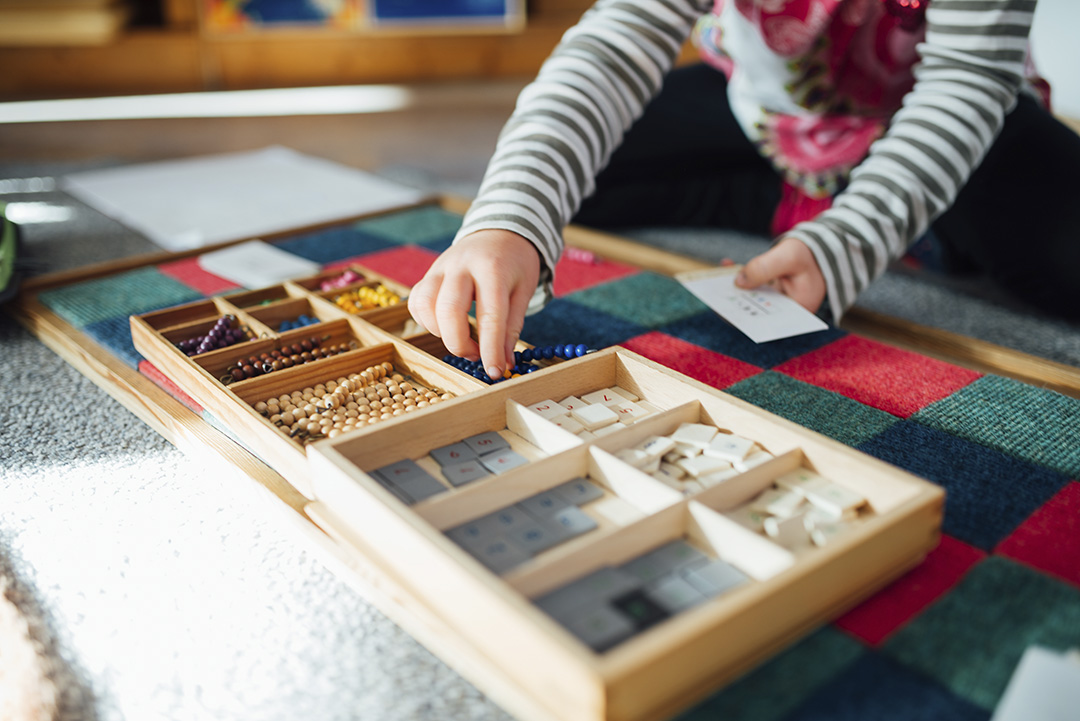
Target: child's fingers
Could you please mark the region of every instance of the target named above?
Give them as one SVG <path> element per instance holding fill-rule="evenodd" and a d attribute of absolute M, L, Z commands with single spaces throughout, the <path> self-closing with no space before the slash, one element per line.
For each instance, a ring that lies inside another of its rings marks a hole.
<path fill-rule="evenodd" d="M 474 285 L 472 277 L 464 273 L 457 273 L 443 278 L 435 305 L 435 313 L 439 334 L 448 350 L 455 355 L 473 360 L 479 356 L 477 344 L 472 340 L 468 318 L 468 314 L 473 301 Z"/>
<path fill-rule="evenodd" d="M 487 284 L 478 284 L 476 289 L 477 297 L 477 307 L 476 311 L 477 329 L 480 341 L 479 347 L 485 370 L 492 379 L 500 378 L 507 366 L 505 351 L 509 305 L 508 293 L 504 286 L 492 277 Z"/>
<path fill-rule="evenodd" d="M 443 277 L 439 274 L 428 274 L 411 289 L 407 301 L 410 314 L 424 329 L 436 336 L 440 336 L 437 318 L 435 314 L 435 302 Z"/>
<path fill-rule="evenodd" d="M 752 289 L 765 285 L 796 271 L 791 257 L 783 246 L 777 245 L 747 262 L 737 276 L 735 283 L 738 287 Z"/>
<path fill-rule="evenodd" d="M 509 367 L 513 367 L 514 349 L 520 336 L 524 321 L 525 314 L 534 291 L 534 287 L 522 284 L 515 287 L 510 297 L 505 338 L 505 352 L 506 362 Z"/>

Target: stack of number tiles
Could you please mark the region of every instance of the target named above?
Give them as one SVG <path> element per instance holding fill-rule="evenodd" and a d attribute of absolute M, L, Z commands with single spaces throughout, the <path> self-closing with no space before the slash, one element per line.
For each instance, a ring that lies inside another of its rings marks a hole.
<path fill-rule="evenodd" d="M 731 519 L 756 532 L 763 533 L 782 546 L 794 551 L 812 546 L 823 546 L 857 519 L 859 512 L 866 504 L 866 499 L 854 491 L 834 483 L 808 469 L 799 469 L 778 477 L 773 487 L 764 491 L 755 498 L 725 514 Z"/>
<path fill-rule="evenodd" d="M 605 566 L 536 599 L 537 605 L 592 649 L 603 652 L 662 621 L 749 581 L 748 577 L 733 566 L 719 559 L 712 559 L 683 540 L 675 540 L 619 566 Z"/>
<path fill-rule="evenodd" d="M 772 459 L 773 455 L 753 441 L 703 423 L 683 423 L 671 436 L 652 436 L 637 446 L 619 451 L 616 455 L 623 461 L 650 474 L 658 480 L 688 495 L 718 484 L 753 467 Z"/>
<path fill-rule="evenodd" d="M 509 442 L 496 432 L 490 431 L 467 438 L 459 442 L 432 450 L 429 455 L 439 464 L 442 475 L 451 486 L 458 487 L 491 475 L 497 475 L 526 463 L 527 459 L 511 449 Z M 447 486 L 429 473 L 414 460 L 406 459 L 375 470 L 370 474 L 379 482 L 407 504 L 411 505 L 447 490 Z"/>
<path fill-rule="evenodd" d="M 558 402 L 547 400 L 531 405 L 530 409 L 560 427 L 587 441 L 616 431 L 656 412 L 656 407 L 624 388 L 614 387 L 601 389 L 578 398 L 572 395 Z"/>
<path fill-rule="evenodd" d="M 580 508 L 602 497 L 604 491 L 586 479 L 578 478 L 527 498 L 517 503 L 445 531 L 448 537 L 495 573 L 504 574 L 543 552 L 597 528 L 599 524 Z"/>

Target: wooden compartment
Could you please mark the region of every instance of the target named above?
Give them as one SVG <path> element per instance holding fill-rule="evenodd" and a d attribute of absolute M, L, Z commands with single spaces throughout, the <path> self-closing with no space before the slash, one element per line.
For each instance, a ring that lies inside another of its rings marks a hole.
<path fill-rule="evenodd" d="M 429 388 L 436 388 L 455 396 L 468 395 L 485 385 L 357 317 L 342 317 L 279 334 L 251 315 L 264 308 L 245 312 L 224 298 L 215 299 L 130 318 L 132 337 L 136 349 L 208 411 L 216 422 L 229 430 L 231 436 L 269 464 L 308 498 L 313 494 L 306 459 L 306 444 L 287 434 L 254 408 L 257 402 L 359 372 L 373 364 L 389 362 L 395 370 Z M 316 333 L 328 343 L 350 345 L 347 352 L 227 384 L 223 379 L 227 369 L 240 358 L 259 354 L 306 337 Z M 188 358 L 176 345 L 176 341 L 207 328 L 222 314 L 234 314 L 245 326 L 259 329 L 261 338 Z M 300 295 L 282 303 L 310 303 L 303 291 L 289 290 Z M 351 432 L 364 434 L 372 425 Z"/>
<path fill-rule="evenodd" d="M 857 602 L 916 564 L 938 540 L 944 492 L 931 484 L 617 347 L 551 367 L 510 383 L 492 386 L 401 423 L 313 444 L 308 455 L 319 524 L 345 546 L 395 579 L 425 614 L 438 619 L 474 657 L 486 660 L 482 674 L 471 679 L 483 688 L 514 688 L 526 698 L 530 718 L 567 721 L 660 719 L 677 712 Z M 741 572 L 749 581 L 597 653 L 533 602 L 597 569 L 620 565 L 678 538 Z M 502 573 L 492 570 L 448 536 L 446 531 L 583 476 L 602 486 L 604 495 L 632 505 L 639 514 L 612 522 L 546 550 Z M 719 483 L 686 496 L 619 458 L 620 451 L 686 423 L 711 425 L 753 440 L 769 457 Z M 738 509 L 796 471 L 820 475 L 864 500 L 845 528 L 823 545 L 789 548 L 735 520 Z M 371 473 L 406 458 L 434 469 L 426 455 L 485 430 L 512 435 L 529 463 L 406 506 Z M 650 414 L 605 435 L 582 438 L 541 415 L 548 402 L 616 387 L 628 390 L 651 406 Z"/>

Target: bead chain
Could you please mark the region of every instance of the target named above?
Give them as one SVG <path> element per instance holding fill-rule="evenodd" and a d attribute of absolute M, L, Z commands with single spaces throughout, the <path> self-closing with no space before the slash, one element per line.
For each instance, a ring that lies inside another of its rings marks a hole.
<path fill-rule="evenodd" d="M 332 345 L 321 345 L 328 337 L 312 336 L 293 344 L 238 360 L 226 369 L 226 373 L 219 379 L 226 384 L 256 377 L 275 371 L 293 367 L 343 353 L 360 346 L 354 341 Z"/>
<path fill-rule="evenodd" d="M 395 371 L 392 363 L 384 362 L 368 367 L 363 371 L 256 403 L 254 409 L 267 418 L 289 436 L 305 444 L 324 438 L 332 438 L 346 431 L 371 425 L 436 404 L 454 397 L 452 393 L 424 385 Z"/>
<path fill-rule="evenodd" d="M 515 365 L 505 371 L 503 377 L 498 379 L 491 379 L 480 360 L 473 361 L 449 354 L 443 357 L 443 361 L 488 384 L 493 384 L 531 373 L 543 368 L 539 361 L 558 359 L 569 359 L 583 356 L 594 351 L 583 344 L 566 344 L 560 345 L 539 346 L 514 353 Z"/>

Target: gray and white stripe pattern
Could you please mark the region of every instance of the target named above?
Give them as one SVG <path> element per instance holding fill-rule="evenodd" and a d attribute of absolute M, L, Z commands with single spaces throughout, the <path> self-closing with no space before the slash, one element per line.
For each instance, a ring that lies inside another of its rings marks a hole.
<path fill-rule="evenodd" d="M 950 204 L 995 138 L 1021 84 L 1035 0 L 932 0 L 927 11 L 927 41 L 919 46 L 922 61 L 916 70 L 916 84 L 884 137 L 873 145 L 867 158 L 853 173 L 849 187 L 837 197 L 833 208 L 812 221 L 798 225 L 791 233 L 810 246 L 826 278 L 829 303 L 836 319 L 854 302 L 856 295 L 885 270 Z M 599 0 L 566 35 L 524 92 L 501 135 L 475 201 L 466 215 L 458 239 L 481 229 L 506 229 L 526 237 L 538 247 L 545 264 L 542 286 L 550 298 L 551 272 L 562 251 L 562 230 L 594 186 L 594 179 L 626 132 L 656 93 L 697 18 L 711 9 L 712 0 Z"/>
<path fill-rule="evenodd" d="M 928 8 L 926 41 L 918 47 L 922 61 L 915 69 L 916 83 L 882 139 L 873 145 L 867 158 L 853 171 L 849 186 L 838 195 L 832 208 L 813 220 L 799 225 L 788 234 L 803 240 L 812 250 L 826 278 L 829 305 L 836 321 L 855 301 L 856 296 L 909 247 L 952 202 L 997 135 L 1023 81 L 1028 36 L 1037 0 L 931 0 Z"/>

